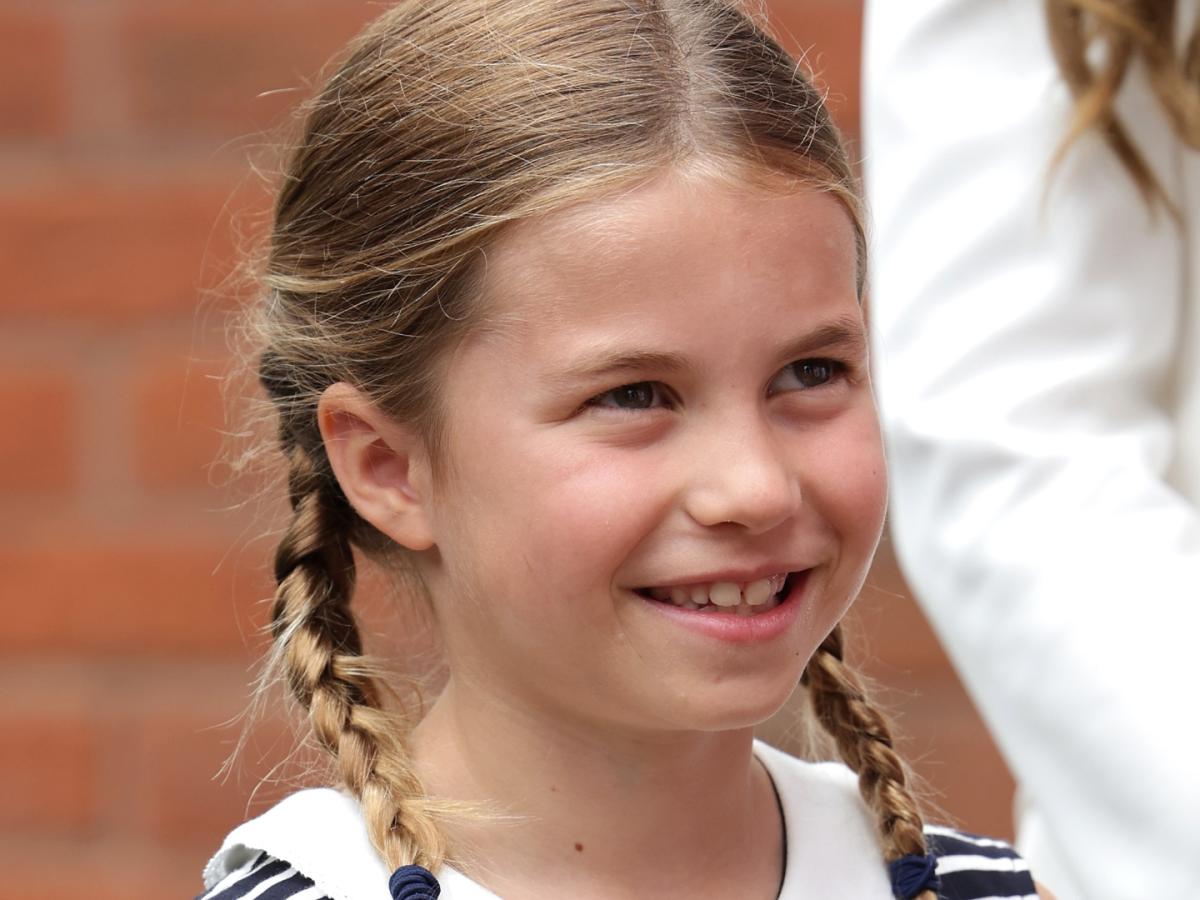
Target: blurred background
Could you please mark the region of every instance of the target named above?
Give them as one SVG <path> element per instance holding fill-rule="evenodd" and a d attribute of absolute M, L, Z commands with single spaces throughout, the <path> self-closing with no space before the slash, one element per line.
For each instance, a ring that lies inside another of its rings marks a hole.
<path fill-rule="evenodd" d="M 238 506 L 249 486 L 214 466 L 226 427 L 220 379 L 229 366 L 225 321 L 248 292 L 228 279 L 262 225 L 269 194 L 253 173 L 326 59 L 382 7 L 359 0 L 0 0 L 0 474 L 0 872 L 0 898 L 184 898 L 200 891 L 200 869 L 227 830 L 281 792 L 253 787 L 291 747 L 290 731 L 270 710 L 229 779 L 216 778 L 240 731 L 232 721 L 246 705 L 269 594 L 270 516 Z M 852 617 L 863 668 L 879 681 L 905 735 L 902 743 L 942 815 L 971 829 L 1011 837 L 1011 779 L 898 575 L 886 543 L 869 585 Z M 779 33 L 828 89 L 830 104 L 858 157 L 860 1 L 777 0 L 769 5 Z M 779 743 L 792 740 L 794 715 L 786 712 L 763 729 Z"/>

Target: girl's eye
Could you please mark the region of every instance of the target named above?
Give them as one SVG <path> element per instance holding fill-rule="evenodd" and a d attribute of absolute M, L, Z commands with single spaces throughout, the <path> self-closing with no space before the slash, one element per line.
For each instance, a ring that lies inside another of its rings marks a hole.
<path fill-rule="evenodd" d="M 838 360 L 822 358 L 798 360 L 786 366 L 775 379 L 771 386 L 771 394 L 787 391 L 808 390 L 821 387 L 836 381 L 846 375 L 847 369 L 846 365 Z"/>
<path fill-rule="evenodd" d="M 626 410 L 643 410 L 668 405 L 669 401 L 662 386 L 655 382 L 640 382 L 624 385 L 601 394 L 588 401 L 587 406 Z"/>
<path fill-rule="evenodd" d="M 816 360 L 806 360 L 793 363 L 790 367 L 797 380 L 806 387 L 815 387 L 827 383 L 835 377 L 837 364 L 834 360 L 822 359 Z"/>

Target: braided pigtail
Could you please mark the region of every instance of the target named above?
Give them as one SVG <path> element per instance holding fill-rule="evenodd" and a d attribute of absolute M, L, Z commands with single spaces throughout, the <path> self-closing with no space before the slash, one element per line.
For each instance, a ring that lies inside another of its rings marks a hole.
<path fill-rule="evenodd" d="M 290 691 L 307 713 L 314 734 L 321 747 L 333 756 L 342 782 L 361 802 L 371 840 L 391 868 L 414 863 L 435 871 L 445 857 L 444 842 L 428 808 L 421 786 L 412 768 L 401 722 L 381 706 L 382 690 L 363 654 L 359 631 L 349 607 L 354 585 L 355 564 L 349 536 L 354 526 L 354 515 L 333 479 L 301 445 L 283 441 L 289 459 L 288 488 L 293 514 L 275 555 L 276 591 L 271 625 L 276 645 L 276 658 Z"/>
<path fill-rule="evenodd" d="M 806 667 L 805 678 L 814 712 L 821 725 L 834 740 L 842 758 L 858 775 L 861 794 L 875 815 L 885 858 L 893 872 L 893 884 L 897 896 L 905 900 L 937 900 L 934 889 L 905 894 L 897 887 L 896 866 L 902 860 L 925 857 L 927 853 L 922 818 L 915 800 L 907 785 L 906 766 L 894 748 L 889 725 L 885 716 L 870 703 L 860 678 L 844 660 L 842 628 L 838 626 L 828 635 Z"/>

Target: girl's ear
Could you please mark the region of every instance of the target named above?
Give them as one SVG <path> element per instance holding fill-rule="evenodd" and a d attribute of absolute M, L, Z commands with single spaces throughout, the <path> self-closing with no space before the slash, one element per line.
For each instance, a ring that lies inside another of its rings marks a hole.
<path fill-rule="evenodd" d="M 435 545 L 428 508 L 431 489 L 430 465 L 425 443 L 414 430 L 398 423 L 383 413 L 358 390 L 348 384 L 340 382 L 328 387 L 319 399 L 317 413 L 319 427 L 331 467 L 346 498 L 361 517 L 400 545 L 417 552 Z"/>

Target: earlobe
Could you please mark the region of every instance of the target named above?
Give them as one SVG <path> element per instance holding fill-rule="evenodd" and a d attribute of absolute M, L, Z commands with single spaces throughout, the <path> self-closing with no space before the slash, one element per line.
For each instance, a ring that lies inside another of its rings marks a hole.
<path fill-rule="evenodd" d="M 418 551 L 428 549 L 435 544 L 428 514 L 430 467 L 424 440 L 414 430 L 397 422 L 382 412 L 357 389 L 340 381 L 326 389 L 318 402 L 318 423 L 332 470 L 347 499 L 361 517 L 402 546 Z"/>

